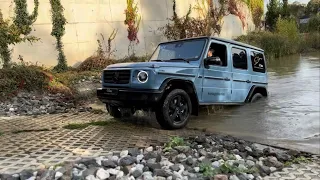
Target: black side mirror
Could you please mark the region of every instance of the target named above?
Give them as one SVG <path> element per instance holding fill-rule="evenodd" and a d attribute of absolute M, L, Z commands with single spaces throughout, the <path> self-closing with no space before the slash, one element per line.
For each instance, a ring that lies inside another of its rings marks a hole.
<path fill-rule="evenodd" d="M 210 65 L 222 65 L 222 63 L 220 57 L 208 57 L 204 59 L 204 63 L 205 67 L 208 67 Z"/>

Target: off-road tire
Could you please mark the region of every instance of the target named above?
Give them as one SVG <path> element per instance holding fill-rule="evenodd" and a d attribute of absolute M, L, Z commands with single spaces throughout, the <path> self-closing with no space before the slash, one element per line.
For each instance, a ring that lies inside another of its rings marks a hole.
<path fill-rule="evenodd" d="M 158 122 L 163 129 L 173 130 L 174 129 L 180 129 L 184 127 L 185 127 L 189 120 L 192 110 L 192 106 L 191 101 L 189 96 L 184 90 L 180 89 L 174 89 L 161 101 L 155 113 L 156 113 L 156 117 Z M 181 122 L 178 122 L 174 121 L 179 117 L 180 117 Z M 172 103 L 170 106 L 170 103 L 176 102 L 176 106 L 175 109 Z M 178 97 L 180 97 L 180 102 L 178 106 L 178 103 Z M 178 114 L 174 118 L 174 114 L 175 116 L 177 111 L 178 112 L 180 113 Z M 172 112 L 172 116 L 170 116 L 170 112 Z"/>
<path fill-rule="evenodd" d="M 119 107 L 116 106 L 106 105 L 107 107 L 107 109 L 110 115 L 115 118 L 121 118 L 122 116 L 121 111 L 120 113 Z"/>
<path fill-rule="evenodd" d="M 259 93 L 255 93 L 252 97 L 250 102 L 253 103 L 257 102 L 259 100 L 264 98 L 264 96 L 263 95 Z"/>

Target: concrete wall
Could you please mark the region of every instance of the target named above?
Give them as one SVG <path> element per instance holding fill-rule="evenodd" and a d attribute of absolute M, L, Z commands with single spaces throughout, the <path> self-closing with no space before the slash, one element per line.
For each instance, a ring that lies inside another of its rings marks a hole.
<path fill-rule="evenodd" d="M 126 0 L 61 0 L 65 10 L 65 16 L 68 22 L 66 26 L 66 33 L 63 39 L 66 57 L 69 65 L 73 65 L 82 61 L 93 54 L 97 49 L 97 41 L 101 32 L 107 39 L 114 28 L 118 29 L 118 33 L 113 43 L 113 47 L 117 50 L 115 54 L 116 58 L 120 58 L 127 55 L 129 42 L 127 38 L 127 30 L 124 24 L 125 16 L 124 11 L 126 8 Z M 33 34 L 42 40 L 31 45 L 28 43 L 23 43 L 15 46 L 12 57 L 15 62 L 21 54 L 25 61 L 43 64 L 47 66 L 54 66 L 57 62 L 57 52 L 55 49 L 55 39 L 50 35 L 52 26 L 51 21 L 49 0 L 40 0 L 39 13 L 38 19 L 34 25 L 34 30 Z M 166 40 L 157 29 L 169 22 L 166 19 L 172 16 L 172 0 L 136 0 L 142 20 L 140 26 L 140 30 L 138 36 L 141 42 L 135 46 L 137 55 L 142 55 L 152 52 L 158 43 Z M 247 26 L 244 30 L 238 17 L 231 15 L 225 17 L 221 37 L 230 38 L 246 33 L 254 28 L 248 8 L 244 6 L 244 11 L 247 16 Z M 189 4 L 195 5 L 197 0 L 177 0 L 177 9 L 178 15 L 185 15 L 189 8 Z M 6 18 L 13 15 L 14 8 L 11 0 L 0 0 L 0 6 Z M 34 6 L 33 0 L 28 0 L 28 9 L 31 14 Z M 192 16 L 197 16 L 196 12 L 193 11 Z"/>

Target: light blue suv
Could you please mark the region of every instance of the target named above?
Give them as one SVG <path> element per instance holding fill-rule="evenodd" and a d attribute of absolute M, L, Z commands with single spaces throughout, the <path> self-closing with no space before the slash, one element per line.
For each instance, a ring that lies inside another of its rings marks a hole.
<path fill-rule="evenodd" d="M 155 112 L 158 123 L 165 129 L 174 129 L 183 128 L 188 122 L 190 115 L 198 115 L 199 106 L 206 105 L 233 105 L 242 104 L 255 101 L 268 96 L 267 87 L 268 81 L 267 70 L 264 52 L 262 49 L 252 46 L 234 41 L 213 37 L 199 37 L 160 43 L 154 52 L 151 58 L 148 62 L 133 63 L 122 63 L 110 65 L 103 70 L 102 79 L 102 87 L 97 90 L 97 96 L 102 102 L 106 104 L 108 112 L 115 118 L 120 118 L 126 114 L 131 114 L 138 110 L 151 110 Z"/>

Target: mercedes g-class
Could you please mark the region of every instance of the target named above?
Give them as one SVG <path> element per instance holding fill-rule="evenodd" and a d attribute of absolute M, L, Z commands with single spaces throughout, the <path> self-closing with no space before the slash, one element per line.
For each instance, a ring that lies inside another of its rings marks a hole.
<path fill-rule="evenodd" d="M 266 63 L 264 50 L 250 45 L 231 40 L 214 37 L 197 37 L 160 43 L 155 50 L 148 62 L 130 63 L 120 63 L 107 66 L 103 71 L 102 76 L 102 87 L 97 89 L 97 97 L 105 104 L 110 115 L 116 118 L 122 118 L 124 112 L 134 113 L 137 110 L 151 110 L 155 112 L 158 123 L 165 129 L 174 129 L 183 128 L 188 122 L 190 115 L 198 115 L 199 106 L 206 105 L 237 105 L 255 101 L 268 96 L 267 88 L 268 80 Z"/>

